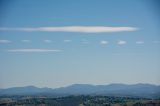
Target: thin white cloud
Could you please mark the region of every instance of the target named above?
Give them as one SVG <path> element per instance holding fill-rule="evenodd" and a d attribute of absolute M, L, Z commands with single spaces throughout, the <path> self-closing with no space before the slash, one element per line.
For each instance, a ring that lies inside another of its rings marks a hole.
<path fill-rule="evenodd" d="M 28 40 L 20 40 L 25 43 L 30 43 L 32 41 Z"/>
<path fill-rule="evenodd" d="M 11 43 L 11 41 L 9 40 L 0 40 L 0 43 L 6 44 L 7 43 Z"/>
<path fill-rule="evenodd" d="M 6 51 L 10 52 L 61 52 L 63 50 L 51 49 L 11 49 Z"/>
<path fill-rule="evenodd" d="M 51 43 L 53 41 L 49 40 L 44 40 L 45 43 Z"/>
<path fill-rule="evenodd" d="M 91 33 L 99 33 L 114 32 L 126 32 L 135 31 L 138 29 L 134 27 L 115 27 L 99 26 L 62 26 L 60 27 L 45 27 L 29 28 L 0 28 L 0 31 L 22 31 L 29 32 L 36 31 L 51 32 L 76 32 Z"/>
<path fill-rule="evenodd" d="M 143 44 L 145 42 L 143 41 L 137 41 L 136 44 Z"/>
<path fill-rule="evenodd" d="M 64 42 L 67 43 L 71 42 L 73 40 L 65 39 Z"/>
<path fill-rule="evenodd" d="M 116 43 L 119 45 L 123 45 L 127 43 L 126 41 L 120 40 Z"/>
<path fill-rule="evenodd" d="M 110 42 L 104 40 L 100 42 L 100 44 L 105 45 L 109 43 Z"/>

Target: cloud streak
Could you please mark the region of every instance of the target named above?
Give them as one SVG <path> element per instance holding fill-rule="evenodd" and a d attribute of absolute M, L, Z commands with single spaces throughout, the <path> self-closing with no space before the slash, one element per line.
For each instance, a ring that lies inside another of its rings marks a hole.
<path fill-rule="evenodd" d="M 9 43 L 11 43 L 11 41 L 7 40 L 0 40 L 0 43 L 4 44 Z"/>
<path fill-rule="evenodd" d="M 28 40 L 20 40 L 25 43 L 30 43 L 32 41 Z"/>
<path fill-rule="evenodd" d="M 63 50 L 51 49 L 11 49 L 6 51 L 10 52 L 61 52 Z"/>
<path fill-rule="evenodd" d="M 52 41 L 51 40 L 47 40 L 47 39 L 43 41 L 46 43 L 52 43 Z"/>
<path fill-rule="evenodd" d="M 119 45 L 124 45 L 128 42 L 121 40 L 116 43 Z"/>
<path fill-rule="evenodd" d="M 135 31 L 138 29 L 134 27 L 115 27 L 99 26 L 62 26 L 60 27 L 44 27 L 28 28 L 0 28 L 0 31 L 16 31 L 31 32 L 38 31 L 38 32 L 42 31 L 43 32 L 74 32 L 89 33 L 101 33 L 116 32 L 128 32 Z"/>
<path fill-rule="evenodd" d="M 144 41 L 137 41 L 136 44 L 144 44 Z"/>
<path fill-rule="evenodd" d="M 67 43 L 71 42 L 73 40 L 65 39 L 64 42 Z"/>
<path fill-rule="evenodd" d="M 109 44 L 107 43 L 109 42 L 104 40 L 99 43 L 103 45 Z"/>

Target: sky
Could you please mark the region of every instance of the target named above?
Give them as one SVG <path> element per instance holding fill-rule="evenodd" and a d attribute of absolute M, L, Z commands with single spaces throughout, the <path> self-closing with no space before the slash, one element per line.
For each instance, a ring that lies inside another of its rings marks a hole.
<path fill-rule="evenodd" d="M 159 0 L 0 0 L 0 88 L 7 88 L 12 87 L 33 85 L 39 87 L 46 87 L 55 88 L 75 84 L 85 84 L 104 85 L 112 83 L 122 83 L 127 84 L 146 83 L 160 85 L 160 35 L 159 26 L 160 24 L 158 8 Z"/>

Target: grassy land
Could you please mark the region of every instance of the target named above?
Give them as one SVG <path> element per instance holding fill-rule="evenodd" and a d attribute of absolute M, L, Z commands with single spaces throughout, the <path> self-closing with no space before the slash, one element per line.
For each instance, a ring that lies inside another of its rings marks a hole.
<path fill-rule="evenodd" d="M 55 98 L 56 97 L 48 97 L 40 96 L 36 97 L 30 96 L 6 96 L 0 97 L 0 106 L 160 106 L 160 99 L 153 100 L 149 99 L 141 98 L 121 97 L 101 96 L 86 96 L 80 95 L 82 96 L 71 96 Z"/>

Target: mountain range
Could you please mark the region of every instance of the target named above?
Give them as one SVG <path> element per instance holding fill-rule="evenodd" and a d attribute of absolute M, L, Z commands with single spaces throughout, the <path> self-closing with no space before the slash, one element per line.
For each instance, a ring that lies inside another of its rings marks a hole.
<path fill-rule="evenodd" d="M 135 84 L 131 85 L 123 84 L 118 84 L 100 85 L 82 84 L 74 84 L 66 87 L 54 88 L 56 89 L 48 88 L 40 88 L 33 86 L 19 87 L 15 87 L 4 89 L 0 89 L 0 96 L 9 95 L 50 95 L 59 96 L 76 95 L 96 95 L 113 96 L 124 96 L 135 97 L 152 98 L 160 98 L 160 87 L 159 85 L 145 84 Z"/>

